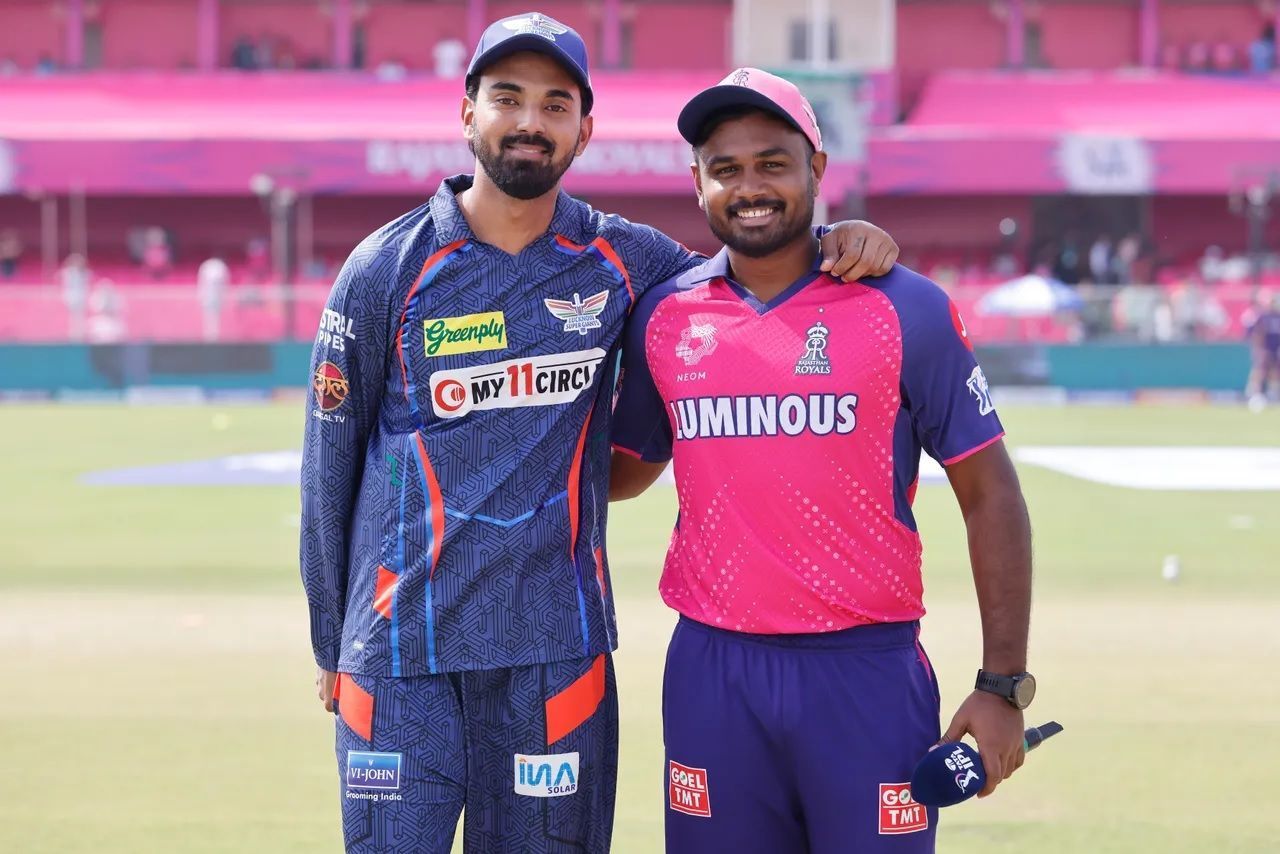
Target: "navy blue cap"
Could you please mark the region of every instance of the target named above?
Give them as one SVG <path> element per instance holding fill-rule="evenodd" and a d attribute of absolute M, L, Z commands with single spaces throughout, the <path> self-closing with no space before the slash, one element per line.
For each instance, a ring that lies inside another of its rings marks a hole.
<path fill-rule="evenodd" d="M 491 24 L 483 34 L 467 70 L 467 80 L 481 73 L 486 67 L 507 56 L 522 51 L 534 51 L 548 55 L 564 67 L 581 87 L 583 116 L 590 112 L 593 102 L 593 95 L 590 84 L 586 46 L 579 34 L 571 28 L 542 13 L 530 12 L 505 18 Z"/>

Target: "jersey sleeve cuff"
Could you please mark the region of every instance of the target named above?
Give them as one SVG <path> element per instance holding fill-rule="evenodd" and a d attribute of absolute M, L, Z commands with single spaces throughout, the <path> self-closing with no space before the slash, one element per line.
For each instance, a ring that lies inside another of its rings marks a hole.
<path fill-rule="evenodd" d="M 641 453 L 631 448 L 617 443 L 612 443 L 612 449 L 614 450 L 636 459 L 643 460 L 643 457 Z"/>
<path fill-rule="evenodd" d="M 1002 430 L 993 437 L 966 451 L 942 461 L 942 466 L 948 466 L 959 462 L 988 447 L 1003 438 L 1005 434 Z"/>

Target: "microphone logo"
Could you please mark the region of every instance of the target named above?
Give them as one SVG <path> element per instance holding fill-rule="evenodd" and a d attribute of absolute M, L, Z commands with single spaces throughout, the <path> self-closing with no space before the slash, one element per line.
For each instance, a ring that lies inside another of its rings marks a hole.
<path fill-rule="evenodd" d="M 971 768 L 965 772 L 959 773 L 955 775 L 955 782 L 961 792 L 966 792 L 970 783 L 979 779 L 978 773 Z"/>

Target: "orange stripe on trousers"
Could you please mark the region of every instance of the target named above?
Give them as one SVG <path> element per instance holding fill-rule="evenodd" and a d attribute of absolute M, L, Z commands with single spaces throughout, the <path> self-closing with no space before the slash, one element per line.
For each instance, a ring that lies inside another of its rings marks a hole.
<path fill-rule="evenodd" d="M 587 673 L 580 677 L 566 688 L 546 701 L 547 741 L 548 747 L 569 734 L 593 715 L 604 697 L 606 682 L 605 657 L 599 654 L 595 659 Z"/>
<path fill-rule="evenodd" d="M 340 673 L 334 694 L 338 704 L 340 715 L 353 732 L 362 737 L 365 741 L 372 742 L 372 722 L 374 707 L 374 697 L 360 687 L 348 673 Z"/>

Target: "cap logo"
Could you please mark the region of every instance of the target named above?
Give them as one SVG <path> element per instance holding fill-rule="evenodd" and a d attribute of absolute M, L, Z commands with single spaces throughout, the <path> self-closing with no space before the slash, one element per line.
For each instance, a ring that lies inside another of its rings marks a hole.
<path fill-rule="evenodd" d="M 740 69 L 735 73 L 730 81 L 732 85 L 743 86 L 747 86 L 749 81 L 750 73 L 747 69 Z"/>
<path fill-rule="evenodd" d="M 503 26 L 517 34 L 534 34 L 554 42 L 556 36 L 567 32 L 568 28 L 551 19 L 536 13 L 527 17 L 503 22 Z"/>

